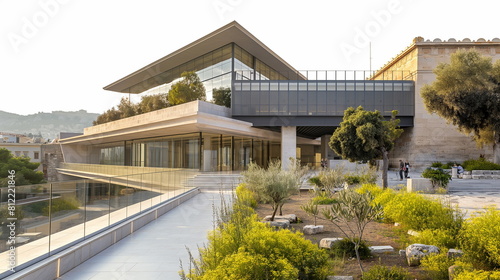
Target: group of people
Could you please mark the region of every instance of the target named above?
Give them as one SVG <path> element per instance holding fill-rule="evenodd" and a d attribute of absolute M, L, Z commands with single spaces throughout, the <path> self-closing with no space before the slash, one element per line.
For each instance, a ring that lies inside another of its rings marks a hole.
<path fill-rule="evenodd" d="M 409 175 L 409 173 L 410 165 L 408 161 L 403 162 L 402 160 L 399 160 L 400 166 L 399 174 L 401 182 L 403 180 L 403 176 L 404 174 L 404 178 L 410 178 Z"/>

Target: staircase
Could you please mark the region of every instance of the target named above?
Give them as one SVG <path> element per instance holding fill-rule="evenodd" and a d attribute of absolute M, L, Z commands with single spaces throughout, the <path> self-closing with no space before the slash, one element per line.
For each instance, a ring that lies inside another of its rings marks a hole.
<path fill-rule="evenodd" d="M 238 173 L 207 172 L 203 172 L 198 174 L 192 178 L 188 179 L 184 186 L 193 187 L 197 187 L 201 189 L 209 189 L 213 190 L 226 189 L 231 189 L 236 188 L 241 181 L 242 176 Z"/>

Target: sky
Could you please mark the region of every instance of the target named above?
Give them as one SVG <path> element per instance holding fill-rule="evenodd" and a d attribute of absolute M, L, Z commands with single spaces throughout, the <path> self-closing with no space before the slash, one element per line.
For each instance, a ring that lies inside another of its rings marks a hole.
<path fill-rule="evenodd" d="M 94 113 L 101 113 L 119 103 L 124 94 L 103 90 L 103 87 L 188 44 L 230 22 L 235 20 L 296 69 L 301 70 L 361 70 L 378 69 L 410 45 L 416 36 L 432 40 L 436 38 L 461 40 L 465 38 L 490 40 L 500 36 L 498 17 L 498 2 L 494 0 L 465 1 L 461 0 L 362 0 L 354 1 L 322 0 L 299 1 L 295 0 L 139 0 L 0 0 L 0 110 L 25 115 L 41 112 L 85 110 Z"/>

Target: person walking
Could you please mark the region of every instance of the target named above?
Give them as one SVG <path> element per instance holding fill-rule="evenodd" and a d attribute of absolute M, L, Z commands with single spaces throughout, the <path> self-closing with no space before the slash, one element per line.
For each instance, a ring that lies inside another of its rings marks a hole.
<path fill-rule="evenodd" d="M 400 168 L 399 173 L 400 181 L 404 180 L 403 179 L 404 167 L 405 166 L 403 161 L 401 160 L 399 160 L 399 166 Z"/>
<path fill-rule="evenodd" d="M 404 164 L 404 172 L 405 178 L 410 178 L 409 175 L 409 173 L 410 165 L 408 161 L 405 161 Z"/>

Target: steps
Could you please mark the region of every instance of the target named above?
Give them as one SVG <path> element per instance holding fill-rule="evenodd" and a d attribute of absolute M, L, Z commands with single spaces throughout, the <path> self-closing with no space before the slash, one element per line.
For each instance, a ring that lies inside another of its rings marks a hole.
<path fill-rule="evenodd" d="M 194 176 L 186 181 L 185 186 L 192 187 L 197 187 L 201 189 L 210 189 L 214 190 L 223 189 L 231 189 L 236 188 L 241 181 L 242 176 L 238 173 L 230 173 L 204 172 Z"/>

